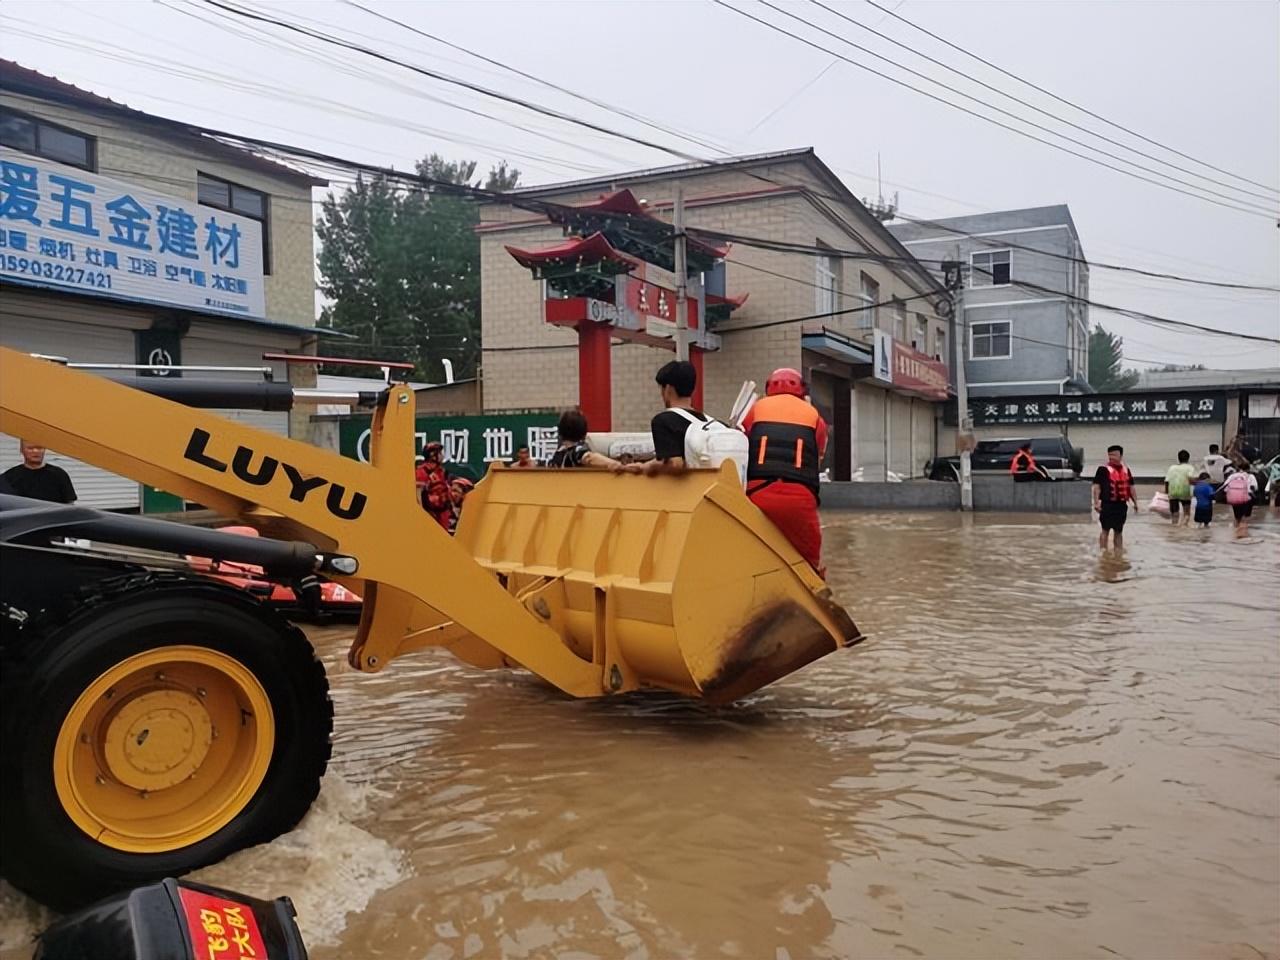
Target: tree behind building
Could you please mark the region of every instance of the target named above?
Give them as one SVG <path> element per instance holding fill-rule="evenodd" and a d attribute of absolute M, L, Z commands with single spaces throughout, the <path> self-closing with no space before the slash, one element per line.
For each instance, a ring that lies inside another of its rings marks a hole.
<path fill-rule="evenodd" d="M 1123 368 L 1123 339 L 1097 325 L 1090 333 L 1088 364 L 1090 385 L 1098 392 L 1112 392 L 1132 389 L 1138 381 L 1139 375 L 1137 371 Z"/>
<path fill-rule="evenodd" d="M 322 246 L 318 259 L 322 294 L 331 301 L 322 310 L 322 324 L 356 337 L 325 346 L 324 351 L 351 358 L 396 360 L 415 363 L 414 377 L 436 383 L 443 380 L 443 358 L 451 361 L 457 378 L 474 376 L 480 352 L 480 243 L 475 231 L 480 216 L 474 200 L 375 178 L 361 178 L 338 198 L 331 194 L 326 198 L 316 227 Z M 473 183 L 475 161 L 452 162 L 434 154 L 416 164 L 420 176 L 460 184 Z M 502 163 L 490 170 L 484 189 L 503 191 L 515 188 L 520 174 Z"/>

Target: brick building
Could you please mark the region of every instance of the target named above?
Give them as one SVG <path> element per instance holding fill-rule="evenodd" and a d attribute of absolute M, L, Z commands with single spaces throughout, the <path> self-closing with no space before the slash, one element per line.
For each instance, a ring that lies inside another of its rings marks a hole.
<path fill-rule="evenodd" d="M 654 215 L 670 219 L 676 187 L 683 187 L 687 225 L 742 237 L 832 251 L 780 250 L 734 243 L 723 265 L 701 279 L 709 292 L 748 297 L 744 304 L 712 329 L 720 338 L 721 348 L 705 356 L 704 400 L 708 412 L 725 417 L 744 380 L 763 385 L 771 370 L 787 365 L 804 371 L 816 403 L 834 429 L 826 466 L 838 480 L 861 468 L 866 479 L 883 478 L 886 468 L 904 476 L 919 475 L 936 448 L 939 381 L 945 394 L 948 376 L 939 359 L 948 355 L 949 329 L 944 317 L 946 296 L 937 279 L 904 248 L 809 148 L 706 164 L 679 166 L 521 190 L 524 197 L 570 205 L 592 202 L 614 190 L 630 189 Z M 576 333 L 544 322 L 544 289 L 505 249 L 508 245 L 528 249 L 561 242 L 563 230 L 542 217 L 506 204 L 483 207 L 480 226 L 482 271 L 483 397 L 486 410 L 570 406 L 578 400 Z M 613 430 L 644 430 L 659 401 L 652 374 L 672 353 L 646 345 L 615 344 L 612 356 Z M 926 366 L 932 371 L 933 392 L 906 373 Z M 806 322 L 773 322 L 813 316 Z"/>
<path fill-rule="evenodd" d="M 129 364 L 166 361 L 174 364 L 272 368 L 275 378 L 314 381 L 314 368 L 263 364 L 264 352 L 314 352 L 315 287 L 311 190 L 324 182 L 249 152 L 215 140 L 177 122 L 150 115 L 8 61 L 0 64 L 0 345 L 81 362 Z M 83 503 L 124 510 L 139 506 L 141 492 L 137 483 L 55 455 L 49 458 L 70 470 Z M 308 436 L 310 410 L 291 414 L 227 412 L 277 432 Z M 18 462 L 17 439 L 0 435 L 0 469 Z"/>

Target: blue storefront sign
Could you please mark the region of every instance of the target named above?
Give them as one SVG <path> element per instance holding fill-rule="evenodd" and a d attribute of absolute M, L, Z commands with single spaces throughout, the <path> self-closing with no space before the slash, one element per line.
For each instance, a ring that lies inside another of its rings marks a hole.
<path fill-rule="evenodd" d="M 256 318 L 265 318 L 261 225 L 255 220 L 5 148 L 0 149 L 0 280 L 111 298 L 173 306 L 198 311 Z"/>

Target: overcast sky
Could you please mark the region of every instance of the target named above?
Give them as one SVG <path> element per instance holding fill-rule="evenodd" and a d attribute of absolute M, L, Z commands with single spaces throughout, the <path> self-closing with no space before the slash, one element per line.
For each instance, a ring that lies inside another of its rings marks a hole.
<path fill-rule="evenodd" d="M 1084 137 L 1091 143 L 1273 212 L 1269 218 L 1228 210 L 1123 175 L 1023 138 L 895 85 L 705 0 L 658 2 L 359 2 L 458 45 L 737 154 L 810 146 L 861 196 L 873 196 L 879 156 L 887 195 L 897 190 L 907 216 L 932 217 L 1060 203 L 1069 204 L 1089 259 L 1246 283 L 1280 285 L 1280 238 L 1276 194 L 1153 147 L 1068 108 L 913 30 L 861 0 L 822 0 L 827 6 L 1018 96 L 1200 174 L 1271 197 L 1269 203 Z M 9 0 L 0 7 L 0 55 L 149 112 L 406 169 L 430 151 L 489 164 L 507 158 L 530 185 L 678 162 L 672 155 L 580 128 L 297 35 L 221 15 L 200 0 L 66 2 Z M 1280 4 L 1272 2 L 985 3 L 904 1 L 896 12 L 1011 72 L 1156 141 L 1272 189 L 1280 179 Z M 256 9 L 699 156 L 725 156 L 539 85 L 337 1 L 252 4 Z M 1094 268 L 1092 299 L 1222 329 L 1280 337 L 1280 296 L 1146 279 Z M 1170 330 L 1095 311 L 1091 319 L 1121 333 L 1133 365 L 1198 362 L 1221 367 L 1280 366 L 1280 347 Z M 901 50 L 810 2 L 769 2 L 920 71 L 1073 136 L 1082 135 Z M 754 0 L 725 2 L 953 100 L 961 98 L 901 73 Z"/>

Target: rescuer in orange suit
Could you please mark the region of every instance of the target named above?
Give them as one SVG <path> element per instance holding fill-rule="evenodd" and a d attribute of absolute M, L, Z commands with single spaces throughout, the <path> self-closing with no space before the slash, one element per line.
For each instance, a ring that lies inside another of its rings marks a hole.
<path fill-rule="evenodd" d="M 747 495 L 771 520 L 818 573 L 825 576 L 821 561 L 821 530 L 818 513 L 819 499 L 819 470 L 827 442 L 827 426 L 816 408 L 809 401 L 801 373 L 791 368 L 780 368 L 771 374 L 766 385 L 766 395 L 753 405 L 742 424 L 749 439 L 749 461 L 747 467 Z"/>

